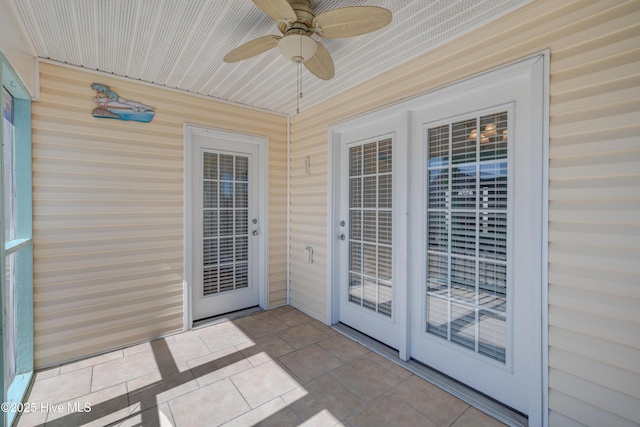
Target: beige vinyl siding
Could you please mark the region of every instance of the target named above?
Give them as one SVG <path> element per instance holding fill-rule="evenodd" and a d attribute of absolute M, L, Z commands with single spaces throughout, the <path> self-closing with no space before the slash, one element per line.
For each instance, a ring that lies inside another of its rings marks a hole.
<path fill-rule="evenodd" d="M 40 101 L 33 104 L 34 287 L 35 313 L 35 366 L 39 368 L 124 346 L 181 330 L 183 325 L 183 122 L 269 137 L 269 243 L 269 305 L 276 306 L 286 303 L 286 117 L 257 111 L 131 81 L 46 63 L 40 63 Z M 152 123 L 144 123 L 92 118 L 95 92 L 89 87 L 93 81 L 108 85 L 122 97 L 158 107 Z"/>
<path fill-rule="evenodd" d="M 330 125 L 549 48 L 550 58 L 549 278 L 549 421 L 552 426 L 590 425 L 625 426 L 640 423 L 640 241 L 640 1 L 539 0 L 529 5 L 322 103 L 292 118 L 292 199 L 291 222 L 292 304 L 326 322 L 327 259 L 327 132 Z M 307 265 L 303 250 L 305 245 L 314 245 L 315 263 Z M 312 174 L 304 177 L 304 157 L 311 158 Z"/>

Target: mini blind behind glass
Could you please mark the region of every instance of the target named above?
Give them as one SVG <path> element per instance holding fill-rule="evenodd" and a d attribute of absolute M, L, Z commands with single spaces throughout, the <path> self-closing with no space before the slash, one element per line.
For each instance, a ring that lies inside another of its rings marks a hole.
<path fill-rule="evenodd" d="M 507 217 L 508 144 L 507 111 L 502 111 L 427 129 L 427 192 L 426 329 L 428 333 L 503 363 L 506 363 L 507 332 Z"/>
<path fill-rule="evenodd" d="M 203 152 L 203 208 L 202 212 L 203 228 L 203 296 L 244 288 L 248 288 L 248 183 L 248 157 L 240 155 L 231 155 L 208 152 Z"/>
<path fill-rule="evenodd" d="M 393 284 L 392 279 L 392 140 L 388 138 L 382 140 L 349 147 L 349 283 L 348 290 L 350 302 L 389 317 L 392 315 Z"/>

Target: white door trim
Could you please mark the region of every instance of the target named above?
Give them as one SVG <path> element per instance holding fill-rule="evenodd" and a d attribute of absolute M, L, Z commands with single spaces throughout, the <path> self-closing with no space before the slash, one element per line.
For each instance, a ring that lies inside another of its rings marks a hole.
<path fill-rule="evenodd" d="M 268 278 L 269 241 L 268 194 L 268 147 L 269 141 L 267 137 L 240 133 L 185 123 L 183 127 L 183 186 L 184 190 L 183 225 L 184 236 L 183 261 L 183 330 L 191 330 L 193 322 L 192 289 L 192 274 L 191 267 L 193 235 L 192 230 L 192 195 L 193 185 L 191 173 L 192 168 L 193 136 L 199 135 L 223 139 L 227 141 L 252 144 L 258 146 L 259 156 L 258 160 L 260 167 L 257 200 L 260 220 L 257 225 L 260 232 L 258 242 L 258 250 L 259 258 L 257 262 L 258 273 L 259 301 L 260 308 L 268 308 L 269 283 Z"/>
<path fill-rule="evenodd" d="M 489 84 L 497 79 L 508 77 L 520 73 L 532 73 L 533 77 L 534 104 L 532 138 L 540 147 L 538 154 L 540 169 L 535 177 L 538 184 L 534 190 L 542 194 L 541 219 L 540 224 L 533 224 L 540 236 L 540 265 L 536 268 L 537 272 L 535 282 L 540 286 L 534 286 L 530 296 L 535 308 L 531 311 L 530 324 L 532 353 L 529 364 L 530 379 L 529 384 L 529 425 L 548 425 L 548 223 L 548 173 L 549 151 L 549 50 L 526 57 L 446 86 L 456 85 L 461 90 L 472 90 L 479 85 Z M 328 197 L 327 220 L 327 323 L 332 324 L 339 322 L 339 298 L 337 290 L 339 285 L 339 253 L 338 240 L 340 215 L 339 174 L 341 163 L 340 154 L 341 134 L 364 124 L 380 121 L 400 113 L 405 130 L 404 135 L 396 134 L 397 142 L 406 146 L 410 137 L 411 112 L 423 105 L 433 91 L 426 93 L 330 126 L 328 133 Z M 411 356 L 405 353 L 410 346 L 408 327 L 404 339 L 405 360 Z M 406 267 L 403 277 L 409 277 L 409 266 Z M 403 296 L 409 301 L 412 296 L 409 292 Z M 407 229 L 407 221 L 405 220 L 403 229 Z M 411 204 L 411 194 L 407 203 Z M 407 149 L 408 157 L 412 154 Z"/>

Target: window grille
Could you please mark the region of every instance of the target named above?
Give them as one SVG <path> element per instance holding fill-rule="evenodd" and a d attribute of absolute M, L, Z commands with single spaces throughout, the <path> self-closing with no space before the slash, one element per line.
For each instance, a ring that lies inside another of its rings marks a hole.
<path fill-rule="evenodd" d="M 204 152 L 203 161 L 203 209 L 202 213 L 203 227 L 203 296 L 244 288 L 248 288 L 248 251 L 248 194 L 249 184 L 248 157 L 243 156 Z"/>
<path fill-rule="evenodd" d="M 390 317 L 392 313 L 393 285 L 392 276 L 392 139 L 386 139 L 350 147 L 349 152 L 349 216 L 349 301 L 353 303 Z"/>

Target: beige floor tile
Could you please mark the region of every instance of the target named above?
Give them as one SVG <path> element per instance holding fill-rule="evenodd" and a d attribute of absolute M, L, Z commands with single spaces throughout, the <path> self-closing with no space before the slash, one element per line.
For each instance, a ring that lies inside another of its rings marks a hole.
<path fill-rule="evenodd" d="M 266 313 L 270 314 L 271 315 L 276 315 L 281 314 L 292 311 L 299 311 L 292 307 L 287 305 L 283 305 L 285 306 L 282 306 L 267 310 Z"/>
<path fill-rule="evenodd" d="M 216 326 L 207 328 L 199 333 L 200 338 L 204 342 L 211 352 L 215 352 L 240 345 L 253 342 L 251 337 L 244 331 L 237 326 L 229 322 L 230 323 L 223 328 Z"/>
<path fill-rule="evenodd" d="M 358 344 L 334 330 L 287 305 L 232 321 L 225 321 L 204 327 L 36 373 L 33 387 L 25 401 L 55 404 L 92 402 L 92 414 L 46 413 L 24 414 L 18 421 L 19 427 L 46 426 L 109 425 L 124 427 L 217 425 L 227 423 L 227 427 L 249 425 L 282 427 L 293 426 L 397 426 L 497 427 L 503 424 L 417 377 L 404 368 Z"/>
<path fill-rule="evenodd" d="M 272 315 L 262 313 L 258 315 L 250 316 L 251 319 L 240 325 L 252 338 L 257 338 L 280 331 L 287 329 L 289 326 Z"/>
<path fill-rule="evenodd" d="M 481 422 L 475 419 L 465 415 L 463 415 L 458 419 L 456 420 L 454 424 L 451 425 L 451 427 L 485 427 Z"/>
<path fill-rule="evenodd" d="M 452 427 L 503 427 L 506 425 L 499 421 L 477 409 L 473 407 L 469 407 L 462 415 L 461 417 L 456 420 Z"/>
<path fill-rule="evenodd" d="M 278 336 L 295 348 L 298 349 L 305 347 L 323 340 L 327 339 L 329 336 L 309 324 L 305 324 L 287 329 L 278 333 Z"/>
<path fill-rule="evenodd" d="M 313 318 L 297 310 L 289 310 L 287 311 L 273 314 L 276 318 L 283 322 L 290 327 L 301 325 L 310 322 L 314 320 Z"/>
<path fill-rule="evenodd" d="M 206 425 L 213 426 L 220 425 L 233 419 L 251 410 L 251 409 L 243 397 L 229 379 L 225 379 L 199 389 L 170 401 L 169 404 L 176 427 L 189 427 Z"/>
<path fill-rule="evenodd" d="M 118 359 L 123 357 L 123 350 L 117 350 L 111 352 L 85 359 L 74 362 L 64 365 L 60 366 L 60 372 L 62 374 L 83 368 L 93 366 L 112 360 Z"/>
<path fill-rule="evenodd" d="M 35 373 L 35 381 L 38 381 L 56 376 L 60 374 L 60 370 L 61 368 L 62 367 L 58 366 L 57 367 L 49 368 Z"/>
<path fill-rule="evenodd" d="M 254 322 L 256 320 L 250 316 L 244 316 L 246 317 L 241 317 L 236 319 L 224 322 L 222 324 L 226 323 L 234 325 L 235 327 L 242 328 L 245 324 Z"/>
<path fill-rule="evenodd" d="M 304 386 L 299 386 L 286 393 L 281 396 L 284 401 L 289 405 L 305 397 L 309 393 Z"/>
<path fill-rule="evenodd" d="M 224 379 L 253 367 L 253 366 L 234 346 L 202 357 L 189 362 L 193 374 L 197 382 L 201 387 Z"/>
<path fill-rule="evenodd" d="M 394 374 L 403 378 L 408 378 L 413 374 L 409 371 L 401 366 L 374 352 L 368 352 L 364 357 L 368 358 L 390 371 L 394 373 Z"/>
<path fill-rule="evenodd" d="M 340 335 L 340 333 L 328 326 L 321 322 L 317 320 L 312 320 L 314 321 L 309 322 L 309 324 L 322 332 L 329 336 L 338 335 Z"/>
<path fill-rule="evenodd" d="M 312 345 L 286 355 L 278 359 L 280 363 L 284 365 L 289 370 L 304 384 L 329 372 L 341 366 L 343 363 L 338 359 L 321 348 L 317 345 Z"/>
<path fill-rule="evenodd" d="M 361 410 L 364 405 L 363 402 L 347 389 L 327 375 L 323 376 L 304 385 L 303 388 L 307 391 L 306 395 L 291 403 L 290 406 L 294 411 L 303 421 L 307 421 L 325 409 L 336 418 L 336 421 L 343 419 Z"/>
<path fill-rule="evenodd" d="M 347 421 L 355 427 L 391 427 L 395 426 L 402 427 L 406 426 L 437 427 L 435 423 L 405 403 L 390 395 L 385 395 L 378 398 L 357 414 L 348 418 Z"/>
<path fill-rule="evenodd" d="M 434 385 L 414 375 L 413 375 L 394 388 L 389 393 L 408 404 L 434 421 L 438 426 L 450 426 L 469 406 L 469 405 Z"/>
<path fill-rule="evenodd" d="M 141 412 L 137 411 L 132 413 L 127 419 L 120 423 L 114 425 L 111 427 L 142 427 L 147 426 L 170 427 L 174 427 L 175 425 L 168 403 L 163 404 Z"/>
<path fill-rule="evenodd" d="M 130 356 L 138 353 L 145 352 L 151 352 L 152 348 L 150 342 L 146 342 L 146 343 L 139 344 L 124 348 L 123 351 L 123 355 L 126 356 Z"/>
<path fill-rule="evenodd" d="M 249 359 L 251 363 L 255 366 L 259 364 L 267 362 L 296 350 L 286 342 L 276 335 L 272 334 L 254 340 L 254 343 L 250 344 L 245 343 L 241 346 L 241 351 L 244 356 Z"/>
<path fill-rule="evenodd" d="M 134 379 L 155 372 L 159 372 L 155 357 L 153 352 L 142 352 L 100 364 L 93 368 L 93 378 L 91 386 L 91 391 L 95 391 Z"/>
<path fill-rule="evenodd" d="M 229 329 L 240 330 L 240 326 L 234 323 L 236 320 L 233 321 L 229 320 L 222 320 L 215 323 L 208 325 L 202 326 L 196 329 L 178 334 L 173 336 L 176 341 L 179 341 L 188 337 L 196 335 L 198 336 L 216 334 L 223 335 L 229 332 Z M 185 334 L 190 334 L 192 335 L 185 336 Z"/>
<path fill-rule="evenodd" d="M 255 424 L 255 427 L 299 427 L 302 421 L 300 419 L 290 408 L 286 407 L 276 413 L 271 415 L 267 418 Z"/>
<path fill-rule="evenodd" d="M 344 426 L 330 411 L 326 409 L 322 409 L 304 422 L 300 427 L 323 427 Z"/>
<path fill-rule="evenodd" d="M 210 325 L 182 332 L 171 336 L 174 342 L 184 341 L 188 341 L 199 337 L 201 333 L 202 333 L 210 328 L 214 328 L 216 325 Z"/>
<path fill-rule="evenodd" d="M 318 343 L 319 346 L 342 361 L 345 362 L 349 362 L 362 356 L 370 352 L 367 348 L 344 336 L 340 335 L 337 335 Z"/>
<path fill-rule="evenodd" d="M 126 419 L 130 413 L 126 384 L 119 384 L 72 400 L 62 404 L 63 412 L 50 412 L 47 421 L 47 426 L 54 427 L 79 426 L 94 426 L 98 427 L 103 426 Z"/>
<path fill-rule="evenodd" d="M 35 403 L 35 407 L 29 412 L 24 412 L 20 414 L 17 420 L 17 427 L 29 427 L 44 426 L 46 419 L 48 414 L 47 411 L 41 410 L 40 403 Z"/>
<path fill-rule="evenodd" d="M 152 373 L 127 382 L 127 386 L 130 404 L 141 404 L 142 410 L 161 404 L 199 388 L 199 386 L 190 370 L 184 372 L 175 373 L 171 375 L 162 377 L 160 373 Z"/>
<path fill-rule="evenodd" d="M 152 341 L 138 344 L 124 348 L 123 351 L 124 356 L 128 356 L 139 353 L 144 352 L 152 352 L 154 348 L 167 345 L 167 339 L 161 338 Z"/>
<path fill-rule="evenodd" d="M 292 377 L 275 362 L 268 362 L 235 375 L 234 374 L 230 379 L 253 409 L 295 388 L 299 385 Z"/>
<path fill-rule="evenodd" d="M 156 357 L 159 367 L 175 365 L 180 372 L 188 369 L 187 363 L 192 360 L 196 359 L 211 353 L 206 344 L 201 340 L 199 336 L 192 335 L 189 339 L 174 340 L 167 343 L 167 347 L 162 347 L 155 350 Z M 164 351 L 165 348 L 170 351 Z"/>
<path fill-rule="evenodd" d="M 31 391 L 25 401 L 38 403 L 38 405 L 50 403 L 60 403 L 82 396 L 89 394 L 91 390 L 92 368 L 88 367 L 35 382 Z"/>
<path fill-rule="evenodd" d="M 222 427 L 242 427 L 253 426 L 267 420 L 271 417 L 286 409 L 287 405 L 280 397 L 278 397 L 250 411 L 245 413 L 234 419 L 222 425 Z"/>
<path fill-rule="evenodd" d="M 394 387 L 401 382 L 403 378 L 388 370 L 365 356 L 353 361 L 348 364 L 333 371 L 330 375 L 362 400 L 368 402 L 382 395 Z"/>

